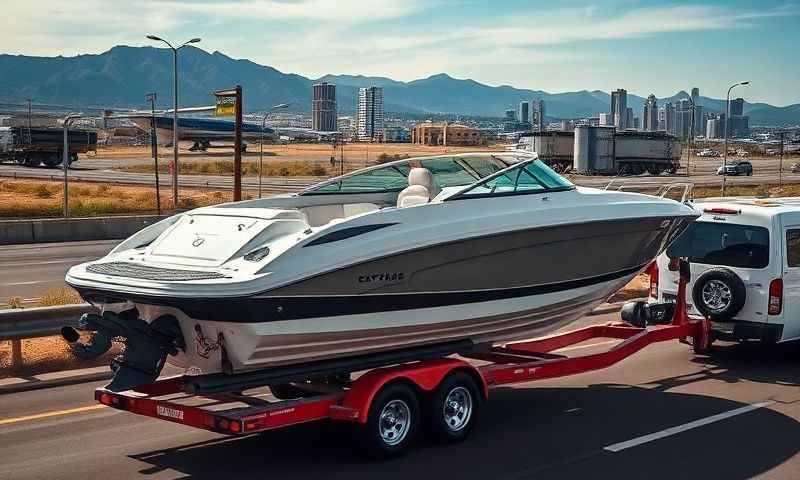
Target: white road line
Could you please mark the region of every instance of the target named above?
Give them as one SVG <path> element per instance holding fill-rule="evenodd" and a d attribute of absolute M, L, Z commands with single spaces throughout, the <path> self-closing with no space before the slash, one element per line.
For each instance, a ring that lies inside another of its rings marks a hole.
<path fill-rule="evenodd" d="M 614 444 L 604 447 L 604 451 L 617 452 L 667 437 L 726 419 L 765 407 L 773 403 L 773 401 L 763 402 L 749 405 L 694 421 L 653 433 L 635 438 L 630 440 Z"/>
<path fill-rule="evenodd" d="M 9 286 L 30 285 L 44 283 L 51 283 L 63 281 L 59 279 L 59 280 L 54 279 L 52 280 L 43 280 L 31 281 L 19 282 L 5 283 L 4 286 Z"/>

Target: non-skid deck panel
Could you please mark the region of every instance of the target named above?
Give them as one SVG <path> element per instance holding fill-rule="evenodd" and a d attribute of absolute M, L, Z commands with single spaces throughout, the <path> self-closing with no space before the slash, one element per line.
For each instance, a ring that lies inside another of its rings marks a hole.
<path fill-rule="evenodd" d="M 175 269 L 157 267 L 127 262 L 109 262 L 92 264 L 87 267 L 88 272 L 99 274 L 147 280 L 170 281 L 180 281 L 205 280 L 225 278 L 225 275 L 219 272 Z"/>

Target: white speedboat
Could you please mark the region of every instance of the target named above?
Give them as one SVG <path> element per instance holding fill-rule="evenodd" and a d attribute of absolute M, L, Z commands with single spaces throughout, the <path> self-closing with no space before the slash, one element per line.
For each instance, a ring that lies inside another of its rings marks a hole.
<path fill-rule="evenodd" d="M 200 208 L 168 218 L 131 236 L 104 258 L 70 268 L 66 279 L 86 300 L 100 307 L 105 314 L 87 318 L 87 327 L 103 335 L 128 337 L 130 348 L 118 366 L 132 366 L 139 372 L 160 370 L 163 361 L 208 373 L 233 374 L 278 366 L 458 341 L 473 348 L 546 334 L 583 316 L 645 268 L 698 214 L 690 208 L 673 200 L 640 194 L 576 187 L 526 152 L 497 152 L 413 158 L 371 167 L 321 183 L 298 194 Z M 120 389 L 141 380 L 120 381 Z"/>

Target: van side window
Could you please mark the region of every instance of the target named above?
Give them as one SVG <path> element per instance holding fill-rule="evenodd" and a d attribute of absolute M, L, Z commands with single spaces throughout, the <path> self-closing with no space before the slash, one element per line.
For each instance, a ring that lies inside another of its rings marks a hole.
<path fill-rule="evenodd" d="M 789 267 L 800 267 L 800 229 L 789 229 L 786 234 L 787 256 L 787 262 Z"/>

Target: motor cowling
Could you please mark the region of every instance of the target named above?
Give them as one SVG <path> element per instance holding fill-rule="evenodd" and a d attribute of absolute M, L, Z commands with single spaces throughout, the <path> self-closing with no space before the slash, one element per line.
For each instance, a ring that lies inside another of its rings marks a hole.
<path fill-rule="evenodd" d="M 643 328 L 649 325 L 669 324 L 673 321 L 675 310 L 675 306 L 674 302 L 657 302 L 649 303 L 645 301 L 631 301 L 624 304 L 619 312 L 622 320 L 637 327 Z"/>

